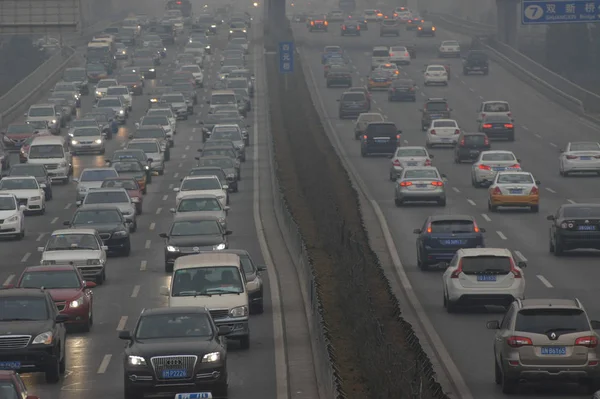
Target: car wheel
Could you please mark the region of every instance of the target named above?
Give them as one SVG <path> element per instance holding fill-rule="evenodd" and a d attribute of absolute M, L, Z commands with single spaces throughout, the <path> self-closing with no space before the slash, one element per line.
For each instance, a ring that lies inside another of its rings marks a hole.
<path fill-rule="evenodd" d="M 84 332 L 89 332 L 91 328 L 91 319 L 88 314 L 88 319 L 85 323 L 81 325 L 81 331 Z"/>
<path fill-rule="evenodd" d="M 137 207 L 136 208 L 136 213 L 137 215 L 141 215 L 142 213 L 142 205 L 141 205 Z"/>
<path fill-rule="evenodd" d="M 60 378 L 60 371 L 61 367 L 59 358 L 60 356 L 60 348 L 59 352 L 56 356 L 56 359 L 53 360 L 51 364 L 46 367 L 45 372 L 45 378 L 47 383 L 51 384 L 55 384 L 59 382 Z"/>
<path fill-rule="evenodd" d="M 530 207 L 530 211 L 533 213 L 538 213 L 539 211 L 539 205 L 535 205 Z"/>
<path fill-rule="evenodd" d="M 212 392 L 215 398 L 221 398 L 225 399 L 228 398 L 228 386 L 227 382 L 224 383 L 215 387 Z"/>
<path fill-rule="evenodd" d="M 495 374 L 495 382 L 498 386 L 499 385 L 502 383 L 502 372 L 499 366 L 497 361 L 494 358 Z"/>
<path fill-rule="evenodd" d="M 240 348 L 246 350 L 250 348 L 250 337 L 248 334 L 247 336 L 241 337 L 239 343 L 240 341 Z"/>
<path fill-rule="evenodd" d="M 256 304 L 252 306 L 252 310 L 254 314 L 263 314 L 264 312 L 264 304 L 262 296 L 261 297 L 260 301 Z"/>
<path fill-rule="evenodd" d="M 395 198 L 394 201 L 396 207 L 401 207 L 403 205 L 403 201 L 401 199 Z"/>
<path fill-rule="evenodd" d="M 132 225 L 131 229 L 131 233 L 135 233 L 137 230 L 137 220 L 135 220 Z"/>
<path fill-rule="evenodd" d="M 437 201 L 437 202 L 439 206 L 445 207 L 446 205 L 446 198 L 442 198 Z"/>
<path fill-rule="evenodd" d="M 172 273 L 173 271 L 174 264 L 170 264 L 165 261 L 165 266 L 164 268 L 166 273 Z"/>
<path fill-rule="evenodd" d="M 130 255 L 131 249 L 131 245 L 129 241 L 126 246 L 122 251 L 122 256 L 128 257 Z"/>
<path fill-rule="evenodd" d="M 488 210 L 491 212 L 497 212 L 498 208 L 497 206 L 493 205 L 492 205 L 490 200 L 488 200 Z"/>
<path fill-rule="evenodd" d="M 128 386 L 127 380 L 125 383 L 124 394 L 124 398 L 127 399 L 143 399 L 143 394 Z"/>
<path fill-rule="evenodd" d="M 507 394 L 515 394 L 517 390 L 518 384 L 518 380 L 510 378 L 506 376 L 506 373 L 502 372 L 501 384 L 502 388 L 502 393 Z"/>
<path fill-rule="evenodd" d="M 451 314 L 452 313 L 456 313 L 457 309 L 457 307 L 455 303 L 451 301 L 450 301 L 448 297 L 446 297 L 446 309 L 447 313 Z"/>
<path fill-rule="evenodd" d="M 549 251 L 550 253 L 554 253 L 555 251 L 555 247 L 553 243 L 552 239 L 549 239 Z"/>
<path fill-rule="evenodd" d="M 560 241 L 556 240 L 555 239 L 554 248 L 554 255 L 558 257 L 558 256 L 562 256 L 564 253 L 564 248 Z"/>
<path fill-rule="evenodd" d="M 147 194 L 147 187 L 146 185 L 142 191 L 142 195 L 143 193 L 144 195 Z"/>
<path fill-rule="evenodd" d="M 159 176 L 163 176 L 165 172 L 163 168 L 162 170 L 159 170 L 158 173 Z"/>

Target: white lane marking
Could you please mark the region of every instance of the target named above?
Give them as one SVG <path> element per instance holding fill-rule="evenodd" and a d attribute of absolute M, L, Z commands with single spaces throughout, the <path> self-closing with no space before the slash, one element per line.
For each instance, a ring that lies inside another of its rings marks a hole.
<path fill-rule="evenodd" d="M 30 251 L 29 253 L 28 251 L 23 257 L 21 260 L 22 263 L 24 263 L 28 260 L 31 255 Z"/>
<path fill-rule="evenodd" d="M 170 184 L 168 188 L 170 190 L 172 190 L 174 186 L 174 184 Z"/>
<path fill-rule="evenodd" d="M 106 371 L 108 367 L 112 357 L 112 354 L 108 354 L 104 356 L 99 367 L 97 371 L 98 374 L 104 374 Z"/>
<path fill-rule="evenodd" d="M 547 187 L 545 188 L 548 192 L 552 193 L 556 193 L 557 192 L 552 189 Z"/>
<path fill-rule="evenodd" d="M 503 240 L 507 240 L 507 237 L 500 231 L 496 231 L 497 235 Z"/>
<path fill-rule="evenodd" d="M 135 285 L 131 294 L 131 298 L 136 298 L 138 295 L 141 287 L 139 286 L 141 285 Z"/>
<path fill-rule="evenodd" d="M 383 112 L 381 108 L 379 107 L 377 108 L 380 113 L 382 113 Z"/>
<path fill-rule="evenodd" d="M 537 275 L 536 277 L 548 288 L 553 288 L 553 285 L 542 275 Z"/>
<path fill-rule="evenodd" d="M 178 168 L 182 168 L 183 164 L 184 163 L 179 163 L 178 166 Z M 176 178 L 178 174 L 177 172 L 174 176 Z"/>
<path fill-rule="evenodd" d="M 187 154 L 183 154 L 182 157 L 182 159 L 186 159 L 187 158 Z"/>
<path fill-rule="evenodd" d="M 16 274 L 12 274 L 8 276 L 4 282 L 3 285 L 6 286 L 10 284 L 11 284 L 11 283 L 16 276 L 14 275 Z"/>
<path fill-rule="evenodd" d="M 473 200 L 469 199 L 467 199 L 467 201 L 470 205 L 475 206 L 476 206 L 476 204 Z"/>
<path fill-rule="evenodd" d="M 491 220 L 489 216 L 486 214 L 484 213 L 480 215 L 484 218 L 482 219 L 486 220 L 487 222 L 491 222 Z"/>
<path fill-rule="evenodd" d="M 479 98 L 482 100 L 484 100 L 484 97 L 480 95 Z"/>
<path fill-rule="evenodd" d="M 161 213 L 162 209 L 163 208 L 157 208 L 156 213 L 157 215 Z"/>
<path fill-rule="evenodd" d="M 57 217 L 53 218 L 51 222 L 49 223 L 54 224 L 59 220 L 59 219 L 60 218 Z"/>
<path fill-rule="evenodd" d="M 168 195 L 164 195 L 162 198 L 163 201 L 166 201 L 168 199 Z"/>
<path fill-rule="evenodd" d="M 527 259 L 520 251 L 516 250 L 515 249 L 514 253 L 521 261 L 526 262 L 527 262 Z"/>
<path fill-rule="evenodd" d="M 469 87 L 469 91 L 474 92 L 474 89 L 470 88 Z"/>
<path fill-rule="evenodd" d="M 571 199 L 567 199 L 567 203 L 568 202 L 572 204 L 573 204 L 577 203 L 575 201 Z"/>
<path fill-rule="evenodd" d="M 522 124 L 522 128 L 525 130 L 529 130 L 529 128 L 527 126 L 523 125 Z"/>
<path fill-rule="evenodd" d="M 150 249 L 151 245 L 151 240 L 146 240 L 145 245 L 145 249 Z"/>
<path fill-rule="evenodd" d="M 465 84 L 467 83 L 463 80 L 461 80 L 459 81 L 463 84 Z"/>
<path fill-rule="evenodd" d="M 460 190 L 458 188 L 454 187 L 451 188 L 457 193 L 460 193 Z"/>
<path fill-rule="evenodd" d="M 539 134 L 537 133 L 536 133 L 535 132 L 534 136 L 540 139 L 543 137 Z"/>
<path fill-rule="evenodd" d="M 174 173 L 173 177 L 176 178 L 178 178 L 179 174 L 177 171 L 176 173 Z"/>
<path fill-rule="evenodd" d="M 46 234 L 47 233 L 40 233 L 37 238 L 36 240 L 37 242 L 41 241 Z"/>
<path fill-rule="evenodd" d="M 549 144 L 554 147 L 557 148 L 558 146 L 554 143 L 550 142 Z"/>
<path fill-rule="evenodd" d="M 72 205 L 72 203 L 67 203 L 64 208 L 65 210 L 70 208 Z"/>
<path fill-rule="evenodd" d="M 121 331 L 125 329 L 126 324 L 128 320 L 128 316 L 121 316 L 121 317 L 117 326 L 117 331 Z"/>
<path fill-rule="evenodd" d="M 420 92 L 420 94 L 424 97 L 427 95 L 423 92 Z"/>
<path fill-rule="evenodd" d="M 152 222 L 149 227 L 149 230 L 153 231 L 155 229 L 156 223 L 154 222 Z"/>
<path fill-rule="evenodd" d="M 196 128 L 194 128 L 196 127 L 192 128 L 192 133 L 195 133 L 196 132 Z M 199 123 L 199 121 L 198 119 L 196 123 Z"/>
<path fill-rule="evenodd" d="M 406 140 L 403 140 L 404 145 L 405 144 L 408 144 L 408 140 L 404 139 Z"/>
<path fill-rule="evenodd" d="M 140 271 L 144 271 L 147 270 L 147 262 L 148 261 L 145 260 L 141 261 L 140 267 Z"/>
<path fill-rule="evenodd" d="M 194 139 L 194 137 L 192 136 L 190 136 L 189 141 L 193 141 Z"/>

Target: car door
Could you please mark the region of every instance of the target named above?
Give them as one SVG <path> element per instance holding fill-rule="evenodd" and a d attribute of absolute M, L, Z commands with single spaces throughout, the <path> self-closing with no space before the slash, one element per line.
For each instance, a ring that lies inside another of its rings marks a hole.
<path fill-rule="evenodd" d="M 506 335 L 511 333 L 511 322 L 514 317 L 516 310 L 515 305 L 511 305 L 509 309 L 505 314 L 500 324 L 500 328 L 496 332 L 494 339 L 494 348 L 495 354 L 502 354 L 503 352 L 505 339 L 504 339 Z"/>

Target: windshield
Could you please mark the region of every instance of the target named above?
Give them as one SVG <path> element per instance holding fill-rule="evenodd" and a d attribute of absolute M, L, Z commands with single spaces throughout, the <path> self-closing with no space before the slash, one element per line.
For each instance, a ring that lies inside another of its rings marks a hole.
<path fill-rule="evenodd" d="M 23 176 L 46 177 L 46 171 L 44 166 L 39 164 L 19 164 L 12 167 L 10 171 L 10 176 Z"/>
<path fill-rule="evenodd" d="M 81 210 L 75 213 L 73 220 L 73 224 L 77 225 L 110 224 L 121 223 L 122 219 L 120 213 L 116 210 Z"/>
<path fill-rule="evenodd" d="M 139 81 L 139 77 L 135 75 L 123 75 L 119 77 L 119 80 L 121 84 L 124 84 L 131 83 L 129 84 L 136 83 Z"/>
<path fill-rule="evenodd" d="M 198 166 L 215 166 L 219 167 L 223 169 L 230 169 L 234 168 L 234 164 L 232 159 L 228 158 L 215 158 L 209 159 L 201 158 L 198 162 Z"/>
<path fill-rule="evenodd" d="M 97 64 L 89 64 L 86 66 L 87 72 L 105 72 L 105 68 L 103 65 Z"/>
<path fill-rule="evenodd" d="M 0 298 L 0 321 L 17 321 L 21 320 L 28 321 L 36 321 L 49 320 L 48 310 L 45 298 L 33 297 L 20 297 L 12 296 L 10 297 L 4 297 Z"/>
<path fill-rule="evenodd" d="M 0 190 L 25 190 L 38 189 L 37 179 L 31 178 L 24 178 L 22 179 L 17 178 L 13 179 L 4 179 L 0 180 Z"/>
<path fill-rule="evenodd" d="M 163 314 L 143 316 L 140 320 L 136 330 L 135 336 L 138 340 L 157 339 L 167 339 L 191 337 L 197 338 L 210 337 L 214 335 L 212 326 L 207 315 L 198 313 L 191 313 L 187 314 Z"/>
<path fill-rule="evenodd" d="M 396 157 L 426 157 L 428 156 L 427 152 L 423 149 L 417 148 L 407 148 L 405 149 L 398 149 L 396 153 Z"/>
<path fill-rule="evenodd" d="M 70 69 L 68 69 L 64 71 L 63 76 L 63 80 L 68 81 L 84 81 L 86 78 L 86 73 L 85 69 L 78 69 L 74 70 Z"/>
<path fill-rule="evenodd" d="M 101 169 L 99 170 L 84 170 L 80 176 L 79 181 L 83 182 L 102 181 L 107 178 L 112 177 L 117 177 L 116 171 L 112 169 Z"/>
<path fill-rule="evenodd" d="M 215 176 L 224 184 L 226 177 L 224 172 L 223 169 L 202 169 L 194 168 L 196 169 L 192 169 L 189 173 L 188 176 Z"/>
<path fill-rule="evenodd" d="M 191 212 L 214 211 L 223 211 L 220 202 L 215 198 L 184 198 L 180 203 L 178 209 L 177 207 L 177 212 Z"/>
<path fill-rule="evenodd" d="M 99 88 L 107 88 L 112 86 L 116 86 L 118 84 L 116 80 L 102 80 L 100 81 L 99 81 L 96 87 Z"/>
<path fill-rule="evenodd" d="M 201 72 L 201 70 L 199 66 L 195 65 L 191 65 L 189 66 L 183 66 L 181 69 L 181 71 L 185 71 L 193 73 L 197 73 Z"/>
<path fill-rule="evenodd" d="M 246 89 L 248 88 L 248 84 L 246 80 L 244 79 L 234 79 L 232 80 L 228 80 L 227 83 L 227 88 L 237 88 Z"/>
<path fill-rule="evenodd" d="M 367 126 L 367 132 L 370 137 L 396 137 L 397 132 L 396 126 L 392 124 L 384 124 L 372 123 Z"/>
<path fill-rule="evenodd" d="M 429 111 L 443 111 L 443 112 L 447 111 L 447 104 L 444 102 L 428 102 L 426 105 L 426 110 Z"/>
<path fill-rule="evenodd" d="M 136 190 L 140 189 L 136 181 L 132 179 L 116 179 L 112 180 L 105 180 L 102 185 L 101 187 L 104 188 L 123 188 L 127 190 Z"/>
<path fill-rule="evenodd" d="M 161 101 L 164 102 L 170 103 L 181 102 L 185 102 L 185 97 L 181 94 L 175 94 L 171 95 L 165 95 L 161 97 Z"/>
<path fill-rule="evenodd" d="M 600 151 L 600 144 L 598 143 L 571 143 L 570 146 L 569 150 L 572 151 Z"/>
<path fill-rule="evenodd" d="M 9 125 L 7 129 L 7 133 L 29 133 L 33 134 L 35 130 L 34 126 L 30 124 L 20 124 L 18 125 Z"/>
<path fill-rule="evenodd" d="M 403 177 L 405 179 L 438 179 L 438 176 L 437 171 L 433 170 L 419 169 L 415 170 L 406 170 Z"/>
<path fill-rule="evenodd" d="M 34 108 L 30 108 L 28 115 L 32 117 L 44 117 L 49 116 L 54 117 L 55 115 L 55 111 L 54 107 L 38 107 Z"/>
<path fill-rule="evenodd" d="M 198 178 L 194 179 L 185 179 L 181 186 L 181 191 L 207 190 L 220 190 L 221 186 L 218 179 L 211 178 L 201 179 Z"/>
<path fill-rule="evenodd" d="M 93 127 L 91 128 L 78 128 L 73 131 L 73 135 L 74 137 L 95 136 L 101 136 L 101 132 L 97 127 Z"/>
<path fill-rule="evenodd" d="M 488 153 L 490 154 L 485 154 L 481 157 L 482 161 L 516 161 L 516 159 L 514 155 L 510 153 Z"/>
<path fill-rule="evenodd" d="M 4 211 L 15 210 L 17 209 L 15 199 L 11 196 L 0 196 L 0 211 Z"/>
<path fill-rule="evenodd" d="M 191 221 L 179 221 L 174 223 L 171 228 L 170 236 L 185 236 L 208 235 L 221 235 L 222 231 L 219 224 L 216 220 L 193 220 Z"/>
<path fill-rule="evenodd" d="M 120 173 L 143 172 L 142 166 L 141 166 L 139 162 L 114 162 L 112 165 L 117 172 Z"/>
<path fill-rule="evenodd" d="M 119 191 L 109 192 L 99 192 L 91 191 L 85 196 L 84 204 L 88 205 L 93 204 L 100 204 L 123 203 L 130 203 L 129 198 L 126 192 Z"/>
<path fill-rule="evenodd" d="M 447 70 L 442 66 L 431 66 L 427 68 L 427 72 L 432 72 L 430 71 L 437 72 L 443 72 Z"/>
<path fill-rule="evenodd" d="M 211 99 L 211 103 L 212 105 L 221 104 L 235 104 L 237 103 L 236 98 L 234 94 L 222 94 L 218 95 L 212 95 Z"/>
<path fill-rule="evenodd" d="M 71 83 L 59 83 L 55 85 L 54 91 L 57 92 L 72 92 L 77 90 L 73 84 Z"/>
<path fill-rule="evenodd" d="M 154 138 L 164 139 L 165 135 L 165 132 L 161 129 L 143 129 L 136 131 L 135 136 L 135 137 Z"/>
<path fill-rule="evenodd" d="M 431 233 L 445 233 L 449 234 L 468 233 L 473 233 L 475 230 L 474 224 L 472 220 L 440 220 L 438 221 L 432 221 L 430 225 Z"/>
<path fill-rule="evenodd" d="M 97 102 L 97 106 L 98 108 L 105 107 L 121 107 L 122 105 L 120 100 L 118 99 L 102 99 Z"/>
<path fill-rule="evenodd" d="M 232 158 L 236 158 L 236 154 L 233 150 L 229 149 L 210 148 L 202 152 L 202 156 L 224 156 Z"/>
<path fill-rule="evenodd" d="M 533 184 L 534 181 L 531 175 L 525 174 L 510 174 L 502 173 L 498 175 L 497 183 L 516 184 Z"/>
<path fill-rule="evenodd" d="M 406 47 L 400 46 L 398 47 L 391 47 L 390 50 L 392 52 L 397 52 L 402 53 L 400 52 L 405 52 L 407 51 Z"/>
<path fill-rule="evenodd" d="M 71 127 L 97 127 L 98 123 L 94 120 L 75 119 L 77 120 L 73 120 L 70 124 Z"/>
<path fill-rule="evenodd" d="M 208 295 L 214 295 L 231 293 L 234 294 L 239 294 L 244 292 L 243 282 L 238 267 L 232 266 L 217 266 L 213 267 L 189 268 L 176 270 L 173 277 L 172 296 L 176 297 L 181 296 Z"/>
<path fill-rule="evenodd" d="M 28 121 L 27 124 L 31 126 L 35 129 L 47 129 L 48 127 L 47 121 Z"/>
<path fill-rule="evenodd" d="M 359 116 L 359 122 L 371 122 L 382 121 L 384 120 L 382 116 L 378 114 L 370 114 L 372 115 L 367 114 L 363 114 Z"/>
<path fill-rule="evenodd" d="M 128 89 L 124 87 L 122 88 L 109 88 L 107 91 L 107 95 L 128 95 L 130 94 Z"/>
<path fill-rule="evenodd" d="M 211 135 L 211 140 L 216 140 L 239 141 L 243 141 L 243 138 L 239 130 L 235 130 L 230 128 L 226 129 L 227 128 L 220 128 L 216 127 L 213 131 Z"/>
<path fill-rule="evenodd" d="M 127 147 L 129 149 L 139 149 L 145 152 L 146 153 L 159 153 L 160 151 L 159 147 L 156 142 L 130 142 Z"/>
<path fill-rule="evenodd" d="M 600 218 L 600 207 L 580 206 L 576 206 L 572 207 L 567 207 L 563 208 L 563 218 Z"/>
<path fill-rule="evenodd" d="M 456 122 L 452 121 L 434 121 L 433 123 L 433 127 L 440 128 L 446 127 L 449 128 L 457 128 L 457 126 Z"/>
<path fill-rule="evenodd" d="M 444 41 L 443 43 L 442 41 L 442 46 L 459 46 L 459 43 L 456 41 Z"/>
<path fill-rule="evenodd" d="M 468 274 L 472 274 L 492 272 L 507 274 L 511 271 L 512 258 L 505 256 L 473 256 L 471 257 L 461 257 L 461 268 L 463 273 Z"/>
<path fill-rule="evenodd" d="M 357 93 L 352 93 L 344 94 L 342 101 L 348 101 L 361 102 L 365 101 L 365 96 L 363 93 L 355 92 Z"/>
<path fill-rule="evenodd" d="M 174 91 L 183 92 L 189 92 L 193 91 L 192 86 L 191 88 L 190 84 L 184 83 L 186 84 L 177 84 L 172 86 L 172 87 Z"/>
<path fill-rule="evenodd" d="M 58 250 L 62 251 L 67 250 L 99 250 L 98 242 L 95 236 L 91 234 L 82 234 L 77 233 L 73 234 L 68 234 L 52 235 L 49 240 L 44 251 L 49 251 Z"/>
<path fill-rule="evenodd" d="M 147 111 L 147 116 L 158 116 L 173 117 L 173 114 L 171 110 L 169 109 L 151 109 Z"/>
<path fill-rule="evenodd" d="M 372 54 L 373 57 L 389 57 L 389 50 L 374 50 Z"/>
<path fill-rule="evenodd" d="M 159 125 L 164 126 L 169 124 L 168 118 L 164 116 L 145 116 L 147 117 L 143 117 L 141 126 L 142 125 Z"/>

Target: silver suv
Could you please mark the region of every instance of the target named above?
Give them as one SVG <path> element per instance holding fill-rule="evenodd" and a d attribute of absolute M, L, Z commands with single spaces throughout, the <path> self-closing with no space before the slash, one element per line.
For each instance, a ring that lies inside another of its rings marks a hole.
<path fill-rule="evenodd" d="M 388 35 L 393 35 L 397 37 L 400 35 L 400 27 L 397 21 L 395 20 L 383 20 L 380 26 L 380 37 L 382 37 Z"/>
<path fill-rule="evenodd" d="M 586 383 L 591 394 L 600 388 L 599 348 L 598 344 L 599 336 L 595 330 L 600 328 L 600 321 L 590 321 L 579 299 L 526 299 L 513 302 L 502 321 L 491 321 L 486 324 L 488 329 L 497 330 L 494 343 L 495 369 L 495 383 L 502 386 L 502 392 L 506 394 L 515 394 L 520 382 L 533 382 L 545 380 Z"/>

